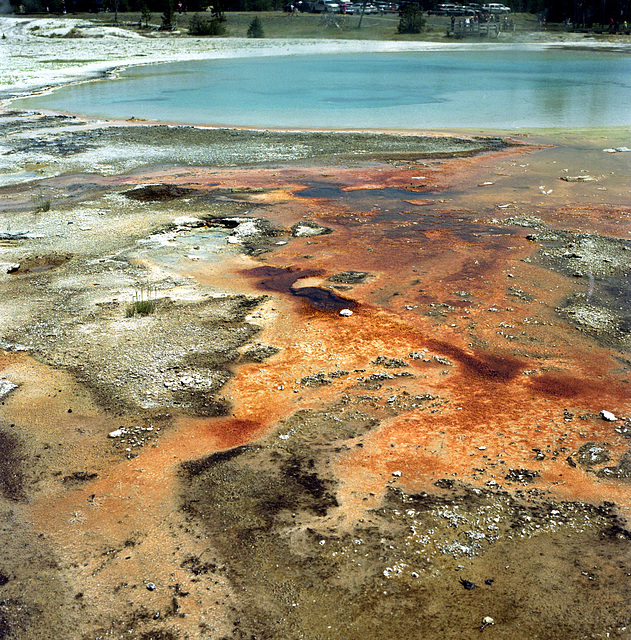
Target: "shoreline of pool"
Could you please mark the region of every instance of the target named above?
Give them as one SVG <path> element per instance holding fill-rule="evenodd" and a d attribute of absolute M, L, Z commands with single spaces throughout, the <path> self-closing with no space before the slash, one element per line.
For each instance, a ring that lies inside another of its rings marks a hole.
<path fill-rule="evenodd" d="M 501 49 L 539 50 L 561 48 L 580 49 L 598 52 L 631 53 L 631 43 L 589 41 L 573 37 L 578 34 L 555 34 L 552 38 L 536 41 L 472 42 L 400 42 L 377 40 L 270 39 L 226 38 L 208 39 L 188 37 L 145 37 L 123 29 L 111 27 L 99 27 L 97 33 L 79 39 L 82 44 L 81 51 L 74 51 L 76 59 L 63 58 L 74 39 L 68 39 L 67 33 L 71 30 L 90 25 L 89 21 L 70 19 L 63 20 L 64 31 L 59 32 L 60 22 L 54 19 L 5 18 L 0 18 L 0 30 L 6 37 L 0 41 L 0 53 L 4 53 L 3 60 L 4 68 L 0 83 L 0 110 L 8 109 L 12 100 L 45 93 L 60 86 L 115 76 L 123 70 L 133 67 L 183 61 L 259 57 L 364 53 L 395 53 L 399 52 Z M 20 42 L 19 53 L 14 53 L 10 48 L 15 41 Z"/>

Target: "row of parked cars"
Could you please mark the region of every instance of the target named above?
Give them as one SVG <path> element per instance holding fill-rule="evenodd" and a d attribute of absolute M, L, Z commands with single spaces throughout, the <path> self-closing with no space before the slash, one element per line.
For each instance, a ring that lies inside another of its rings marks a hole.
<path fill-rule="evenodd" d="M 360 14 L 363 8 L 365 14 L 378 14 L 399 12 L 403 3 L 382 1 L 368 2 L 363 6 L 363 2 L 346 2 L 342 0 L 298 0 L 287 4 L 284 8 L 286 12 L 331 13 Z M 428 11 L 427 15 L 443 15 L 458 16 L 490 14 L 505 14 L 510 13 L 511 9 L 502 4 L 494 3 L 482 5 L 474 3 L 465 5 L 457 4 L 440 4 L 434 9 Z"/>
<path fill-rule="evenodd" d="M 295 2 L 288 3 L 283 8 L 287 12 L 326 13 L 326 12 L 333 13 L 358 14 L 362 12 L 362 6 L 365 14 L 375 14 L 392 13 L 400 11 L 398 2 L 367 2 L 363 8 L 363 2 L 345 2 L 342 0 L 318 0 L 314 1 L 298 0 Z"/>
<path fill-rule="evenodd" d="M 428 15 L 444 15 L 459 16 L 489 14 L 506 14 L 510 13 L 511 9 L 503 4 L 493 3 L 481 5 L 476 3 L 471 3 L 466 5 L 456 4 L 439 4 L 435 9 L 428 11 Z"/>

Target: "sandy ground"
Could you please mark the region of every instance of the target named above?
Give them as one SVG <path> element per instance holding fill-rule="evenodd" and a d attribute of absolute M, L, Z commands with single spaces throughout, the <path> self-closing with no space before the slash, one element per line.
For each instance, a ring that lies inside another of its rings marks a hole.
<path fill-rule="evenodd" d="M 509 137 L 216 130 L 88 121 L 7 110 L 2 113 L 3 185 L 1 189 L 0 452 L 0 637 L 145 640 L 251 638 L 360 639 L 423 638 L 631 638 L 630 494 L 631 450 L 629 273 L 631 266 L 630 160 L 628 131 L 554 132 Z M 42 83 L 41 64 L 16 81 Z"/>

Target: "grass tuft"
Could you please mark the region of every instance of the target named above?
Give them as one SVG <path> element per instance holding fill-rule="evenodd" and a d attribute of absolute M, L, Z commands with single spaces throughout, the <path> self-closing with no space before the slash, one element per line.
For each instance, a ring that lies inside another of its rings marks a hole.
<path fill-rule="evenodd" d="M 135 290 L 133 301 L 127 306 L 126 313 L 126 317 L 132 317 L 136 315 L 145 316 L 152 314 L 156 311 L 157 306 L 156 291 L 155 287 L 143 286 Z"/>

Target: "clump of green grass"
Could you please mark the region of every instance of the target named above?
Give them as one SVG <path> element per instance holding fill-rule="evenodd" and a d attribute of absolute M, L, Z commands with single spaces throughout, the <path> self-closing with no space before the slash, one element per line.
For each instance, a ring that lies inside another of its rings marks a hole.
<path fill-rule="evenodd" d="M 135 290 L 133 301 L 127 306 L 126 313 L 126 317 L 132 317 L 136 315 L 147 316 L 154 313 L 157 307 L 156 291 L 155 287 L 146 286 L 141 286 Z"/>
<path fill-rule="evenodd" d="M 35 198 L 35 206 L 34 213 L 42 213 L 50 211 L 51 207 L 51 200 L 47 199 L 40 195 Z"/>

